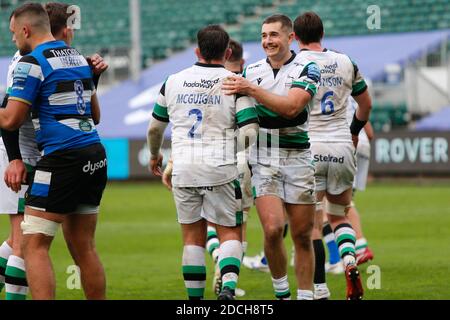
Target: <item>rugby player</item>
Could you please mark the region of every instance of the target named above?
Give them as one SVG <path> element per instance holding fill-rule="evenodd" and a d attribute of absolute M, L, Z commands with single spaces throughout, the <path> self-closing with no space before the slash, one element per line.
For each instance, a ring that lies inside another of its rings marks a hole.
<path fill-rule="evenodd" d="M 245 137 L 257 133 L 258 119 L 253 101 L 246 96 L 225 96 L 221 91 L 221 82 L 233 73 L 224 69 L 224 65 L 231 53 L 228 34 L 219 25 L 211 25 L 200 30 L 197 35 L 198 47 L 195 51 L 199 61 L 193 66 L 169 77 L 162 88 L 154 110 L 148 133 L 148 142 L 151 154 L 150 169 L 157 176 L 161 176 L 162 157 L 160 150 L 164 131 L 169 121 L 173 123 L 172 136 L 172 157 L 173 161 L 172 188 L 178 215 L 178 221 L 181 225 L 184 245 L 182 262 L 185 285 L 190 299 L 203 299 L 206 280 L 205 249 L 208 222 L 215 224 L 220 241 L 218 261 L 221 270 L 222 288 L 218 300 L 230 300 L 234 299 L 243 252 L 242 245 L 242 227 L 243 217 L 241 201 L 242 197 L 236 164 L 235 141 L 235 128 L 239 127 L 240 142 Z"/>
<path fill-rule="evenodd" d="M 244 77 L 231 77 L 224 83 L 223 88 L 229 94 L 239 93 L 249 95 L 258 101 L 257 109 L 261 127 L 258 139 L 258 146 L 252 150 L 250 158 L 253 173 L 252 180 L 257 209 L 264 232 L 264 249 L 271 273 L 276 299 L 290 299 L 291 295 L 287 275 L 287 256 L 283 240 L 285 221 L 284 209 L 286 208 L 295 249 L 295 270 L 298 288 L 297 300 L 313 300 L 313 291 L 314 258 L 311 238 L 316 202 L 315 194 L 314 171 L 308 135 L 308 121 L 311 101 L 316 93 L 320 80 L 320 70 L 315 63 L 303 60 L 290 50 L 290 46 L 294 39 L 292 23 L 288 16 L 276 14 L 266 18 L 262 25 L 262 46 L 268 57 L 249 66 L 244 70 Z"/>
<path fill-rule="evenodd" d="M 106 182 L 106 155 L 95 128 L 94 122 L 98 122 L 100 114 L 91 71 L 87 61 L 74 49 L 69 47 L 63 41 L 56 41 L 51 32 L 49 16 L 41 4 L 32 3 L 21 6 L 13 12 L 10 26 L 13 38 L 22 55 L 27 55 L 20 59 L 14 73 L 14 81 L 6 109 L 0 111 L 0 127 L 10 130 L 20 127 L 31 109 L 36 133 L 36 140 L 39 148 L 44 155 L 37 165 L 30 189 L 26 197 L 26 208 L 24 221 L 21 225 L 23 233 L 22 245 L 26 268 L 28 272 L 27 277 L 33 299 L 53 299 L 55 295 L 54 277 L 48 251 L 60 223 L 64 222 L 66 240 L 75 261 L 80 268 L 83 288 L 88 299 L 105 299 L 105 280 L 103 268 L 95 250 L 94 236 L 99 205 Z"/>
<path fill-rule="evenodd" d="M 362 299 L 363 289 L 359 272 L 357 268 L 355 246 L 356 239 L 354 230 L 346 216 L 352 200 L 352 189 L 356 167 L 355 153 L 359 134 L 368 121 L 371 109 L 371 101 L 366 84 L 356 64 L 346 55 L 322 47 L 321 42 L 324 35 L 323 25 L 319 16 L 312 12 L 307 12 L 296 18 L 294 25 L 294 31 L 300 46 L 299 56 L 308 61 L 314 61 L 320 66 L 322 78 L 319 90 L 314 99 L 314 107 L 311 113 L 310 126 L 310 133 L 313 156 L 316 163 L 316 189 L 319 203 L 326 197 L 325 207 L 318 205 L 313 236 L 316 260 L 315 281 L 315 299 L 327 299 L 330 294 L 325 281 L 325 253 L 322 240 L 323 210 L 328 214 L 328 220 L 334 232 L 341 257 L 344 263 L 347 286 L 347 299 L 352 300 Z M 351 94 L 357 102 L 359 107 L 354 114 L 351 126 L 347 121 L 348 98 Z"/>

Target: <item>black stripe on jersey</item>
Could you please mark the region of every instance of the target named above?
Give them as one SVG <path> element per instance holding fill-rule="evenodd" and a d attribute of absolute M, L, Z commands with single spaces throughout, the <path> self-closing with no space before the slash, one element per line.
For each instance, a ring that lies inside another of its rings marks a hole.
<path fill-rule="evenodd" d="M 23 56 L 20 60 L 19 63 L 23 62 L 24 63 L 28 63 L 40 66 L 39 62 L 38 61 L 35 57 L 28 55 L 27 56 Z"/>
<path fill-rule="evenodd" d="M 259 123 L 259 122 L 258 118 L 252 118 L 254 119 L 250 119 L 238 124 L 238 127 L 241 128 L 249 124 L 255 123 Z"/>
<path fill-rule="evenodd" d="M 163 122 L 169 123 L 171 121 L 167 118 L 164 118 L 157 115 L 158 114 L 153 113 L 152 115 L 155 119 L 160 121 Z"/>
<path fill-rule="evenodd" d="M 0 266 L 0 276 L 5 276 L 5 271 L 6 269 Z"/>
<path fill-rule="evenodd" d="M 298 115 L 295 119 L 287 119 L 280 117 L 269 117 L 259 116 L 259 121 L 260 125 L 262 128 L 271 129 L 279 129 L 284 128 L 295 127 L 299 125 L 302 125 L 307 122 L 308 118 L 308 113 L 305 109 L 303 112 Z"/>
<path fill-rule="evenodd" d="M 294 84 L 291 88 L 298 88 L 302 89 L 308 92 L 311 96 L 311 98 L 313 98 L 315 94 L 313 90 L 309 88 L 306 90 L 305 87 L 306 86 Z"/>
<path fill-rule="evenodd" d="M 280 148 L 291 149 L 301 150 L 305 150 L 310 149 L 311 145 L 310 143 L 293 143 L 279 142 L 278 146 L 276 147 Z M 264 147 L 271 148 L 272 145 L 270 140 L 264 142 Z M 259 136 L 257 142 L 259 147 L 260 145 Z"/>
<path fill-rule="evenodd" d="M 75 82 L 80 80 L 71 80 L 69 81 L 61 81 L 57 83 L 57 86 L 55 91 L 54 94 L 72 92 L 76 91 L 75 90 Z M 91 77 L 86 79 L 81 79 L 81 80 L 83 84 L 84 90 L 89 90 L 93 91 L 94 89 L 94 85 Z"/>
<path fill-rule="evenodd" d="M 5 278 L 5 283 L 13 285 L 27 287 L 28 285 L 26 278 L 19 278 L 6 275 Z"/>
<path fill-rule="evenodd" d="M 199 274 L 195 273 L 184 273 L 183 276 L 185 281 L 205 281 L 206 279 L 206 273 Z"/>
<path fill-rule="evenodd" d="M 77 51 L 79 50 L 66 46 L 64 47 L 54 48 L 48 49 L 43 52 L 44 57 L 48 59 L 51 58 L 67 56 L 73 56 L 82 55 Z"/>
<path fill-rule="evenodd" d="M 58 121 L 60 121 L 70 119 L 88 120 L 90 120 L 93 118 L 89 115 L 83 115 L 77 114 L 69 115 L 57 114 L 59 115 L 54 115 L 54 118 Z"/>
<path fill-rule="evenodd" d="M 160 94 L 163 96 L 165 96 L 166 83 L 165 81 L 160 91 Z"/>

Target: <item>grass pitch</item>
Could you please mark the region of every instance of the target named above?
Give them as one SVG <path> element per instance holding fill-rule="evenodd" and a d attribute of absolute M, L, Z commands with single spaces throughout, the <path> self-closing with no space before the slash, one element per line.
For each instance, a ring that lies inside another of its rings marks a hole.
<path fill-rule="evenodd" d="M 447 280 L 450 273 L 450 259 L 448 255 L 450 240 L 450 183 L 427 183 L 423 185 L 396 182 L 392 183 L 377 183 L 370 185 L 367 191 L 357 194 L 356 203 L 361 214 L 365 234 L 375 255 L 375 260 L 362 266 L 361 271 L 366 292 L 365 299 L 450 299 L 450 293 Z M 97 233 L 97 246 L 106 271 L 107 279 L 107 294 L 109 299 L 161 300 L 186 299 L 181 270 L 182 241 L 171 194 L 159 184 L 153 183 L 146 184 L 114 183 L 109 185 L 104 197 Z M 83 294 L 67 271 L 73 263 L 67 251 L 60 231 L 51 250 L 57 282 L 57 299 L 84 299 Z M 243 268 L 238 286 L 248 293 L 243 299 L 273 299 L 272 285 L 269 274 Z M 257 254 L 262 249 L 262 236 L 258 217 L 253 209 L 248 227 L 249 255 Z M 345 276 L 328 275 L 327 278 L 333 299 L 345 299 Z M 367 274 L 367 268 L 371 265 L 379 266 L 381 289 L 367 289 L 367 280 L 374 284 L 373 274 Z M 215 299 L 211 289 L 213 271 L 211 259 L 207 257 L 209 271 L 207 282 L 206 299 Z M 3 240 L 7 235 L 9 222 L 6 217 L 0 217 L 0 236 Z M 296 289 L 294 273 L 290 266 L 289 275 L 293 297 Z M 286 239 L 287 251 L 291 253 L 291 239 Z M 0 299 L 4 299 L 3 292 Z"/>

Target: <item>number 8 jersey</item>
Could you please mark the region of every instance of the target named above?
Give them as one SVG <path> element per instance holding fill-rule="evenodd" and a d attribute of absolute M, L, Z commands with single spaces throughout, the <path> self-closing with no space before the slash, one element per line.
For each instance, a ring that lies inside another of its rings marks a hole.
<path fill-rule="evenodd" d="M 100 142 L 91 114 L 91 97 L 95 92 L 91 69 L 86 60 L 76 49 L 68 47 L 63 41 L 51 41 L 39 45 L 28 55 L 22 57 L 15 68 L 12 87 L 9 98 L 11 100 L 16 100 L 30 105 L 38 147 L 43 156 L 61 150 L 80 149 Z"/>
<path fill-rule="evenodd" d="M 351 141 L 351 135 L 347 118 L 347 113 L 348 99 L 350 95 L 357 96 L 365 92 L 367 86 L 356 64 L 347 55 L 326 49 L 322 52 L 305 50 L 301 50 L 300 57 L 317 63 L 321 70 L 321 83 L 318 92 L 314 98 L 314 107 L 311 112 L 310 125 L 310 136 L 311 142 L 347 142 Z"/>
<path fill-rule="evenodd" d="M 174 165 L 172 182 L 175 187 L 197 187 L 216 186 L 225 184 L 236 179 L 238 175 L 236 164 L 236 129 L 258 121 L 254 100 L 244 96 L 226 96 L 221 89 L 223 80 L 234 74 L 225 69 L 222 65 L 198 63 L 193 66 L 169 77 L 163 86 L 153 112 L 153 117 L 158 120 L 172 123 L 172 157 Z"/>

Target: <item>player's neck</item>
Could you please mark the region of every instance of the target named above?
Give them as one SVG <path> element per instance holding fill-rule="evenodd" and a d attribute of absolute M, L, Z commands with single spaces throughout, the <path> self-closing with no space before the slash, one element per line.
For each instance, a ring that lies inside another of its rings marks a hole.
<path fill-rule="evenodd" d="M 322 52 L 324 49 L 321 44 L 320 42 L 314 42 L 316 43 L 311 43 L 306 45 L 306 44 L 301 43 L 299 44 L 300 48 L 300 50 L 306 50 L 313 51 Z"/>
<path fill-rule="evenodd" d="M 198 63 L 199 62 L 203 64 L 218 65 L 225 65 L 225 60 L 210 60 L 208 61 L 204 59 L 199 59 Z"/>
<path fill-rule="evenodd" d="M 282 57 L 279 58 L 275 57 L 268 57 L 270 64 L 273 69 L 281 69 L 282 66 L 288 61 L 292 58 L 292 53 L 289 49 L 289 51 L 285 53 Z"/>
<path fill-rule="evenodd" d="M 40 45 L 47 42 L 54 41 L 55 41 L 55 38 L 50 34 L 45 34 L 41 36 L 36 36 L 34 40 L 33 38 L 31 45 L 32 49 L 33 50 Z"/>

